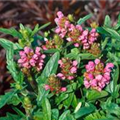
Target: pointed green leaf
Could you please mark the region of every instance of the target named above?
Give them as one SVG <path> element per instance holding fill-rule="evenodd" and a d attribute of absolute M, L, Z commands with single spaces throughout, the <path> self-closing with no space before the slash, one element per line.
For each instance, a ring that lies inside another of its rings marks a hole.
<path fill-rule="evenodd" d="M 70 113 L 70 111 L 68 110 L 64 112 L 63 113 L 59 118 L 59 120 L 66 120 L 66 115 Z"/>
<path fill-rule="evenodd" d="M 42 103 L 42 107 L 44 116 L 44 120 L 51 120 L 51 106 L 48 99 L 46 98 L 44 99 L 43 99 Z"/>
<path fill-rule="evenodd" d="M 47 63 L 41 75 L 41 77 L 46 77 L 46 78 L 50 76 L 51 74 L 55 74 L 57 70 L 58 66 L 58 61 L 60 57 L 60 53 L 58 52 L 56 52 L 50 59 Z"/>
<path fill-rule="evenodd" d="M 0 44 L 6 51 L 7 66 L 7 67 L 9 71 L 12 75 L 12 77 L 13 77 L 15 81 L 17 81 L 21 80 L 19 74 L 18 76 L 18 72 L 16 68 L 16 65 L 13 59 L 14 53 L 14 48 L 17 47 L 16 44 L 15 44 L 8 40 L 0 38 Z"/>
<path fill-rule="evenodd" d="M 8 92 L 4 95 L 0 96 L 0 108 L 1 108 L 13 97 L 16 92 L 17 91 L 10 91 L 12 92 Z"/>
<path fill-rule="evenodd" d="M 108 92 L 101 90 L 103 91 L 99 92 L 95 90 L 91 90 L 87 92 L 86 96 L 89 101 L 94 100 L 96 100 L 107 96 L 108 94 Z"/>
<path fill-rule="evenodd" d="M 90 104 L 90 105 L 85 107 L 81 107 L 75 114 L 75 118 L 77 119 L 83 117 L 85 115 L 89 114 L 95 110 L 96 109 L 94 105 Z"/>
<path fill-rule="evenodd" d="M 0 28 L 0 32 L 7 34 L 14 36 L 12 37 L 22 38 L 22 36 L 16 29 L 12 28 L 8 29 L 2 28 Z"/>
<path fill-rule="evenodd" d="M 57 109 L 52 109 L 52 120 L 58 120 L 59 114 L 59 110 Z"/>
<path fill-rule="evenodd" d="M 111 27 L 111 21 L 109 15 L 106 15 L 104 23 L 104 26 L 109 27 Z"/>
<path fill-rule="evenodd" d="M 87 15 L 85 17 L 81 18 L 77 21 L 78 24 L 82 24 L 83 23 L 87 20 L 91 18 L 93 15 L 91 14 Z"/>

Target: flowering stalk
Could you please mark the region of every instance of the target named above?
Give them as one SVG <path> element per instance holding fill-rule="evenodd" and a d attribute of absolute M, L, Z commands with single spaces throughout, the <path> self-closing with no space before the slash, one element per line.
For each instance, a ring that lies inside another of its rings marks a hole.
<path fill-rule="evenodd" d="M 92 28 L 92 30 L 88 31 L 88 29 L 84 30 L 81 25 L 75 25 L 71 24 L 67 17 L 66 18 L 60 10 L 57 14 L 58 18 L 55 18 L 55 21 L 57 25 L 57 28 L 55 29 L 55 33 L 59 34 L 60 37 L 63 38 L 66 36 L 67 36 L 66 39 L 68 42 L 73 42 L 75 47 L 79 47 L 81 44 L 83 47 L 83 49 L 89 49 L 92 44 L 97 40 L 98 34 L 99 33 L 97 33 L 95 28 Z"/>
<path fill-rule="evenodd" d="M 20 58 L 18 61 L 19 65 L 23 68 L 25 68 L 29 69 L 33 67 L 36 68 L 37 71 L 41 71 L 43 67 L 45 57 L 47 57 L 45 55 L 41 53 L 41 48 L 40 47 L 36 47 L 35 52 L 33 51 L 34 50 L 28 47 L 26 47 L 25 46 L 24 51 L 21 51 L 19 52 Z"/>
<path fill-rule="evenodd" d="M 77 64 L 78 64 L 76 60 L 73 61 L 68 58 L 63 58 L 57 62 L 60 64 L 61 72 L 57 74 L 58 77 L 63 80 L 65 79 L 72 80 L 75 78 L 75 74 L 77 73 Z"/>
<path fill-rule="evenodd" d="M 66 91 L 66 87 L 61 87 L 61 83 L 60 79 L 58 79 L 56 75 L 51 75 L 48 79 L 48 84 L 45 85 L 45 90 L 50 90 L 52 92 L 56 93 L 57 95 L 57 93 Z"/>

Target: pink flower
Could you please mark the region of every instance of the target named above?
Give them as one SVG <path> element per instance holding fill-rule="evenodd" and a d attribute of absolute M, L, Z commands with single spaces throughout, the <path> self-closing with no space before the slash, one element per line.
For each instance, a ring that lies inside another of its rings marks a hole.
<path fill-rule="evenodd" d="M 57 62 L 60 64 L 60 68 L 61 72 L 57 74 L 58 77 L 64 80 L 65 79 L 69 79 L 70 80 L 74 79 L 75 75 L 77 72 L 77 64 L 78 64 L 76 60 L 73 61 L 68 58 L 63 58 Z"/>
<path fill-rule="evenodd" d="M 105 79 L 110 80 L 110 73 L 108 72 L 107 71 L 104 75 L 104 77 Z"/>
<path fill-rule="evenodd" d="M 29 47 L 25 47 L 24 50 L 25 53 L 28 54 L 29 54 L 30 51 L 32 51 Z"/>
<path fill-rule="evenodd" d="M 64 17 L 63 13 L 60 11 L 58 11 L 57 14 L 58 17 L 60 18 Z"/>
<path fill-rule="evenodd" d="M 95 64 L 99 64 L 100 62 L 100 60 L 99 59 L 95 59 Z"/>
<path fill-rule="evenodd" d="M 76 73 L 77 69 L 76 67 L 72 67 L 70 70 L 71 73 Z"/>
<path fill-rule="evenodd" d="M 97 79 L 99 81 L 101 81 L 103 77 L 102 75 L 98 75 L 94 78 Z"/>
<path fill-rule="evenodd" d="M 94 79 L 94 76 L 90 73 L 89 72 L 88 77 L 90 80 Z"/>
<path fill-rule="evenodd" d="M 84 80 L 84 84 L 86 88 L 90 88 L 100 91 L 110 82 L 110 80 L 111 76 L 110 78 L 111 69 L 109 69 L 114 67 L 115 66 L 111 63 L 107 63 L 106 66 L 98 59 L 94 59 L 96 60 L 94 62 L 90 61 L 88 63 L 85 67 L 86 68 L 86 72 L 84 74 L 84 78 L 85 76 Z"/>
<path fill-rule="evenodd" d="M 105 86 L 105 82 L 101 82 L 103 81 L 99 82 L 98 83 L 99 86 L 102 90 Z"/>
<path fill-rule="evenodd" d="M 85 67 L 87 71 L 88 72 L 94 70 L 95 66 L 94 62 L 90 61 L 89 61 L 88 65 L 85 66 Z"/>
<path fill-rule="evenodd" d="M 86 80 L 84 80 L 84 84 L 86 88 L 89 88 L 90 87 L 90 83 Z"/>
<path fill-rule="evenodd" d="M 66 87 L 62 87 L 61 90 L 63 92 L 65 92 L 67 90 Z"/>
<path fill-rule="evenodd" d="M 72 40 L 69 36 L 66 40 L 70 42 L 71 40 L 72 42 Z"/>
<path fill-rule="evenodd" d="M 50 88 L 50 86 L 48 85 L 46 85 L 44 86 L 45 90 L 49 90 Z"/>
<path fill-rule="evenodd" d="M 84 36 L 87 36 L 88 34 L 88 30 L 84 30 L 83 33 Z"/>
<path fill-rule="evenodd" d="M 78 62 L 75 60 L 71 63 L 73 63 L 73 66 L 77 66 Z"/>
<path fill-rule="evenodd" d="M 68 75 L 67 79 L 71 80 L 75 78 L 73 76 L 69 76 Z"/>
<path fill-rule="evenodd" d="M 23 67 L 29 69 L 32 67 L 36 67 L 37 71 L 40 71 L 42 69 L 44 61 L 45 55 L 41 53 L 41 48 L 40 47 L 36 47 L 35 51 L 32 51 L 34 50 L 28 47 L 26 47 L 25 46 L 24 51 L 21 51 L 19 52 L 20 56 L 20 60 L 19 58 L 18 62 L 22 68 Z"/>
<path fill-rule="evenodd" d="M 97 86 L 97 80 L 95 79 L 91 80 L 90 83 L 91 87 L 93 87 Z"/>
<path fill-rule="evenodd" d="M 75 47 L 79 47 L 79 44 L 77 43 L 74 44 Z"/>

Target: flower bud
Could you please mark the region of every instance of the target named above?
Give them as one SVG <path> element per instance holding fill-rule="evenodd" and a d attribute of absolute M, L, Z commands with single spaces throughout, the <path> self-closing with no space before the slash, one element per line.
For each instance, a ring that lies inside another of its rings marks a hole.
<path fill-rule="evenodd" d="M 68 15 L 68 20 L 72 22 L 74 22 L 74 16 L 71 14 Z"/>

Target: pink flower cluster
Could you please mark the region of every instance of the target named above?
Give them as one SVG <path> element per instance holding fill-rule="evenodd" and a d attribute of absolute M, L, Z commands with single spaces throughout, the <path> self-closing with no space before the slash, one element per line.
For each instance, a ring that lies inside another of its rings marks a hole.
<path fill-rule="evenodd" d="M 84 30 L 81 25 L 76 25 L 76 26 L 70 23 L 70 22 L 67 17 L 66 18 L 60 10 L 57 14 L 58 18 L 55 18 L 55 21 L 57 25 L 57 29 L 56 27 L 55 31 L 58 35 L 59 34 L 60 37 L 63 38 L 66 36 L 66 40 L 70 42 L 71 41 L 73 42 L 75 47 L 80 47 L 78 46 L 83 45 L 83 49 L 89 49 L 91 45 L 92 44 L 97 40 L 98 34 L 96 31 L 96 29 L 94 28 L 90 31 L 87 30 L 89 29 Z"/>
<path fill-rule="evenodd" d="M 20 58 L 18 61 L 18 62 L 20 65 L 20 66 L 28 69 L 32 67 L 34 67 L 38 70 L 36 71 L 40 71 L 43 67 L 44 61 L 44 59 L 46 56 L 40 52 L 41 50 L 41 48 L 40 47 L 36 47 L 35 52 L 33 51 L 34 50 L 28 47 L 25 47 L 24 50 L 19 52 Z"/>
<path fill-rule="evenodd" d="M 45 90 L 50 90 L 52 92 L 56 93 L 63 92 L 64 92 L 68 89 L 66 87 L 62 87 L 61 80 L 55 75 L 51 75 L 50 77 L 49 75 L 48 82 L 45 86 L 44 85 Z"/>
<path fill-rule="evenodd" d="M 86 70 L 85 74 L 84 72 L 84 78 L 85 76 L 84 80 L 84 84 L 86 88 L 90 88 L 95 89 L 99 91 L 101 91 L 110 81 L 111 76 L 110 78 L 111 69 L 115 66 L 114 65 L 113 63 L 107 63 L 105 67 L 104 64 L 99 61 L 101 60 L 97 59 L 93 62 L 94 61 L 89 61 L 87 65 L 85 66 Z"/>
<path fill-rule="evenodd" d="M 55 18 L 55 21 L 57 25 L 57 29 L 56 27 L 55 31 L 58 35 L 59 34 L 60 37 L 63 38 L 64 38 L 67 32 L 68 27 L 69 29 L 70 23 L 67 17 L 66 18 L 60 10 L 58 13 L 57 11 L 57 14 L 58 18 Z"/>
<path fill-rule="evenodd" d="M 76 60 L 73 61 L 67 58 L 63 58 L 57 62 L 60 64 L 61 72 L 57 74 L 58 77 L 63 80 L 65 79 L 69 79 L 70 80 L 74 79 L 75 75 L 75 74 L 77 71 L 77 64 L 78 64 Z"/>

